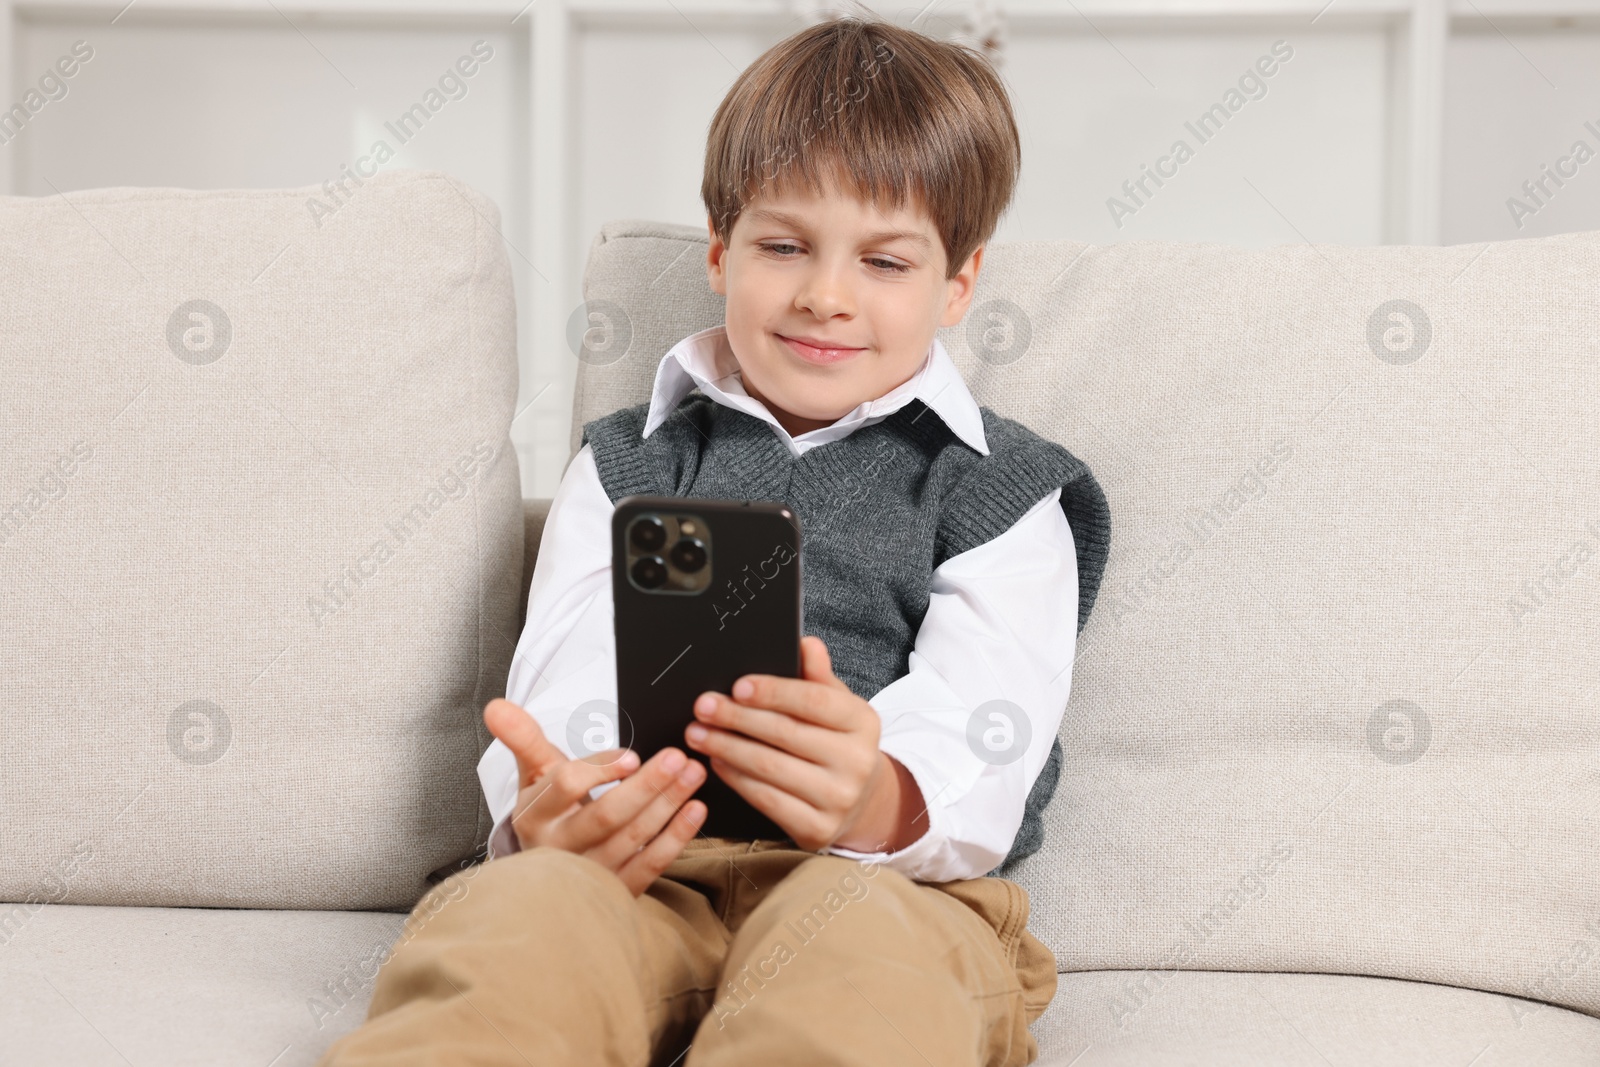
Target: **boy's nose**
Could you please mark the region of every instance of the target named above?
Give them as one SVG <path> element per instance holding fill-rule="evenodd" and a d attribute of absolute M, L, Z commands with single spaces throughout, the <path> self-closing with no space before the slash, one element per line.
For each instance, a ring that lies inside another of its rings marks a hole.
<path fill-rule="evenodd" d="M 796 297 L 796 306 L 809 311 L 818 318 L 827 319 L 839 314 L 853 314 L 855 310 L 855 296 L 850 282 L 839 269 L 825 267 L 808 271 Z"/>

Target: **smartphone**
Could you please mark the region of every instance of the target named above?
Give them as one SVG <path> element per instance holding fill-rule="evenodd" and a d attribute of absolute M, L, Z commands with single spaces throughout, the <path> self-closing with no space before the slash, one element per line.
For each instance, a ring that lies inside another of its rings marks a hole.
<path fill-rule="evenodd" d="M 688 747 L 684 734 L 696 698 L 707 690 L 728 694 L 738 677 L 752 672 L 799 678 L 803 616 L 799 520 L 782 502 L 633 495 L 616 503 L 612 524 L 612 563 L 618 699 L 617 742 L 636 751 L 643 762 L 665 747 L 675 746 L 706 766 L 707 778 L 696 794 L 709 809 L 701 833 L 710 836 L 788 840 L 788 835 L 711 770 L 708 758 Z"/>

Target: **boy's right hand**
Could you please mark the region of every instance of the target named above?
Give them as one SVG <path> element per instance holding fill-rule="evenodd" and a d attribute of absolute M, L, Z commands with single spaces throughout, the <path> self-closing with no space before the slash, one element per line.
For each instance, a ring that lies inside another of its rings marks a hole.
<path fill-rule="evenodd" d="M 549 846 L 584 855 L 614 871 L 636 898 L 671 864 L 702 825 L 707 809 L 703 801 L 688 799 L 706 778 L 703 765 L 674 747 L 661 750 L 641 768 L 636 752 L 617 748 L 573 761 L 551 743 L 528 712 L 502 697 L 487 704 L 483 719 L 490 730 L 515 756 L 519 772 L 519 790 L 513 810 L 512 826 L 521 849 Z M 626 779 L 592 802 L 588 793 L 599 784 L 619 779 Z"/>

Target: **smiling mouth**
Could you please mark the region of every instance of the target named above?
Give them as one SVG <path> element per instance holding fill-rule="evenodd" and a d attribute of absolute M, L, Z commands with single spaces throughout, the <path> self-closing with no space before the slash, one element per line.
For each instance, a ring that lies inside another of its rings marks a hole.
<path fill-rule="evenodd" d="M 779 338 L 789 349 L 806 362 L 818 365 L 831 364 L 847 360 L 857 355 L 866 349 L 855 347 L 819 347 L 779 334 Z"/>

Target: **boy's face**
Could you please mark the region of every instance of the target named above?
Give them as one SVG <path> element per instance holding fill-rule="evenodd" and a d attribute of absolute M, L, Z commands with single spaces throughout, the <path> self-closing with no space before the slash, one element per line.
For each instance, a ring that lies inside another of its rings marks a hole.
<path fill-rule="evenodd" d="M 946 252 L 930 218 L 915 204 L 890 212 L 832 190 L 819 198 L 803 190 L 753 201 L 740 215 L 725 246 L 709 223 L 708 277 L 713 290 L 726 297 L 726 334 L 747 392 L 764 403 L 791 435 L 830 424 L 861 403 L 880 396 L 907 380 L 918 369 L 939 327 L 959 324 L 971 300 L 984 248 L 978 248 L 953 279 L 946 280 Z M 822 352 L 803 343 L 806 339 L 838 347 Z"/>

